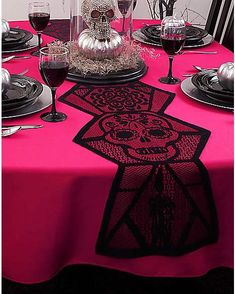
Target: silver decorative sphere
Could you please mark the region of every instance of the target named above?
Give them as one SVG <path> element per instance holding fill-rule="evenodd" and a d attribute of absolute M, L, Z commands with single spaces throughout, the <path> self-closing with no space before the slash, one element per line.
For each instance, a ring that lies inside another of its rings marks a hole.
<path fill-rule="evenodd" d="M 11 81 L 11 77 L 9 71 L 3 68 L 2 69 L 2 93 L 3 93 L 8 89 L 10 88 Z"/>
<path fill-rule="evenodd" d="M 228 62 L 221 65 L 220 66 L 217 72 L 218 80 L 221 86 L 225 89 L 232 91 L 234 90 L 234 63 L 230 62 Z"/>
<path fill-rule="evenodd" d="M 7 37 L 10 31 L 10 27 L 8 22 L 4 19 L 2 19 L 2 38 L 3 38 Z"/>
<path fill-rule="evenodd" d="M 92 35 L 90 29 L 86 29 L 81 32 L 81 33 L 79 37 L 78 42 L 79 47 L 83 50 L 83 52 L 86 57 L 91 59 L 102 60 L 107 58 L 110 59 L 117 57 L 121 53 L 123 45 L 123 40 L 121 36 L 115 30 L 111 29 L 110 34 L 110 38 L 108 39 L 103 40 L 99 40 Z"/>

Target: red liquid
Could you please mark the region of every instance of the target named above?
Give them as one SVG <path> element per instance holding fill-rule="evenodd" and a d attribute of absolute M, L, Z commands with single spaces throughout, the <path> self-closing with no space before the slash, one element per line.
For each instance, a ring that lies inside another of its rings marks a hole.
<path fill-rule="evenodd" d="M 40 65 L 40 72 L 43 79 L 46 84 L 51 87 L 58 87 L 62 84 L 66 77 L 68 73 L 69 65 L 67 62 L 42 62 Z"/>
<path fill-rule="evenodd" d="M 184 44 L 185 40 L 184 38 L 167 39 L 161 38 L 161 40 L 162 46 L 165 52 L 169 55 L 176 55 L 182 48 Z"/>
<path fill-rule="evenodd" d="M 29 14 L 29 20 L 32 27 L 38 32 L 42 31 L 46 28 L 50 18 L 50 14 L 48 13 L 33 13 Z"/>
<path fill-rule="evenodd" d="M 130 6 L 132 2 L 132 0 L 128 1 L 128 0 L 127 1 L 123 0 L 118 0 L 118 7 L 121 13 L 125 15 L 127 13 Z"/>

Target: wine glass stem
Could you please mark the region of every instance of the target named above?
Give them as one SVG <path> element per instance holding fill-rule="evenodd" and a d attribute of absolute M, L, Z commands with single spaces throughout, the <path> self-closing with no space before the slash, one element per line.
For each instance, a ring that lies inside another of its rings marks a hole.
<path fill-rule="evenodd" d="M 52 115 L 55 115 L 57 111 L 56 110 L 55 100 L 56 96 L 56 88 L 51 88 L 52 98 L 52 107 L 51 111 Z"/>
<path fill-rule="evenodd" d="M 173 56 L 169 56 L 169 67 L 168 78 L 173 79 L 172 72 L 172 66 L 173 60 Z"/>
<path fill-rule="evenodd" d="M 125 14 L 123 14 L 123 18 L 122 27 L 122 32 L 124 35 L 125 29 Z"/>
<path fill-rule="evenodd" d="M 42 33 L 38 32 L 38 50 L 42 49 L 41 48 L 41 34 Z"/>

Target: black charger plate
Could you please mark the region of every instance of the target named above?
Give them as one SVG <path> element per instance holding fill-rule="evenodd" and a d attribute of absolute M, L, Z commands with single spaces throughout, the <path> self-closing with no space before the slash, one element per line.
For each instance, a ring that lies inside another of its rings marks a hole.
<path fill-rule="evenodd" d="M 36 98 L 40 95 L 43 89 L 42 84 L 32 78 L 24 76 L 15 75 L 11 75 L 11 80 L 12 88 L 6 91 L 7 92 L 3 95 L 2 104 L 2 111 L 8 111 L 18 109 L 23 107 L 24 106 L 29 105 L 29 103 L 33 103 Z"/>
<path fill-rule="evenodd" d="M 100 85 L 109 84 L 116 84 L 128 82 L 137 80 L 144 76 L 147 72 L 147 67 L 145 63 L 144 62 L 140 62 L 138 67 L 137 69 L 133 69 L 123 70 L 116 72 L 112 72 L 106 75 L 90 74 L 88 74 L 85 76 L 80 73 L 75 71 L 74 69 L 70 70 L 67 76 L 67 80 L 69 80 L 75 82 L 80 82 L 90 84 Z"/>
<path fill-rule="evenodd" d="M 201 102 L 201 103 L 216 107 L 228 110 L 232 110 L 234 109 L 234 105 L 233 101 L 223 101 L 207 95 L 201 91 L 196 87 L 194 85 L 192 82 L 191 77 L 190 77 L 186 79 L 181 83 L 181 88 L 182 90 L 186 95 L 194 100 Z"/>
<path fill-rule="evenodd" d="M 227 102 L 233 102 L 234 97 L 232 92 L 229 92 L 221 87 L 221 91 L 215 91 L 213 88 L 213 86 L 209 87 L 208 86 L 206 82 L 202 83 L 203 78 L 207 80 L 209 83 L 208 79 L 206 78 L 210 76 L 214 73 L 211 71 L 207 71 L 209 72 L 205 72 L 193 75 L 192 77 L 192 81 L 193 85 L 206 95 L 208 95 L 212 98 L 219 100 L 221 100 Z"/>
<path fill-rule="evenodd" d="M 26 43 L 33 38 L 33 34 L 30 32 L 29 31 L 20 29 L 12 28 L 9 35 L 9 37 L 11 38 L 7 39 L 6 38 L 2 40 L 2 47 L 3 51 L 9 49 L 9 48 L 13 48 L 21 46 L 21 45 Z M 14 39 L 15 37 L 15 41 Z M 8 40 L 10 41 L 7 41 Z"/>
<path fill-rule="evenodd" d="M 233 98 L 234 92 L 227 89 L 223 88 L 219 82 L 218 75 L 217 77 L 217 72 L 208 72 L 208 73 L 203 75 L 201 78 L 201 83 L 209 89 L 220 94 L 224 95 L 224 94 L 229 96 L 232 98 Z"/>
<path fill-rule="evenodd" d="M 192 44 L 192 42 L 197 42 L 199 41 L 203 38 L 208 35 L 208 32 L 207 31 L 197 27 L 193 26 L 187 26 L 186 29 L 186 43 Z M 155 25 L 151 25 L 141 28 L 141 32 L 148 38 L 154 41 L 159 42 L 160 40 L 160 35 L 161 25 L 159 24 Z"/>
<path fill-rule="evenodd" d="M 144 44 L 159 47 L 163 47 L 159 38 L 158 41 L 155 41 L 148 38 L 141 32 L 141 29 L 137 29 L 139 30 L 134 31 L 132 35 L 135 40 Z M 185 49 L 192 48 L 197 48 L 206 46 L 212 43 L 214 40 L 213 36 L 209 34 L 208 34 L 200 40 L 195 42 L 195 41 L 192 42 L 188 41 L 184 44 L 183 48 Z"/>

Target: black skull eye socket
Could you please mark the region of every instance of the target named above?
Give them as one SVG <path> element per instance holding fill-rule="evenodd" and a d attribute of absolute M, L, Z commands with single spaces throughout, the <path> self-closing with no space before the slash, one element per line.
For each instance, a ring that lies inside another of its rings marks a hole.
<path fill-rule="evenodd" d="M 145 129 L 144 131 L 144 135 L 145 135 L 152 138 L 157 138 L 162 139 L 167 138 L 171 136 L 171 132 L 167 130 L 163 129 L 162 129 L 156 128 L 158 129 Z"/>
<path fill-rule="evenodd" d="M 99 11 L 95 10 L 94 9 L 91 13 L 91 17 L 95 19 L 99 18 L 101 15 L 101 13 Z"/>
<path fill-rule="evenodd" d="M 115 130 L 110 133 L 111 137 L 115 140 L 122 141 L 129 141 L 137 138 L 138 136 L 138 132 L 134 131 L 135 130 L 125 129 L 118 129 L 120 130 Z"/>
<path fill-rule="evenodd" d="M 109 18 L 113 18 L 114 16 L 114 12 L 111 8 L 110 10 L 109 10 L 104 14 Z"/>

